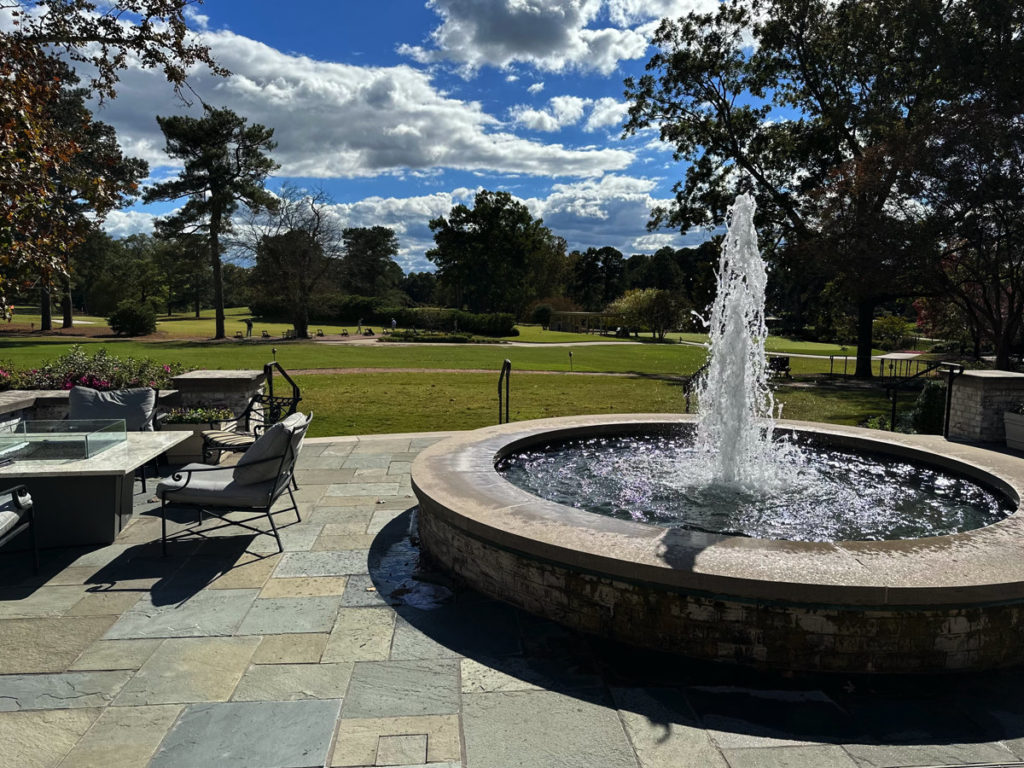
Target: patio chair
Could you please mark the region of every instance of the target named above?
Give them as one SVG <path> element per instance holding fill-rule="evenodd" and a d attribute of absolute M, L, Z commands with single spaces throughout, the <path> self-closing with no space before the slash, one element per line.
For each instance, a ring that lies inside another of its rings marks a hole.
<path fill-rule="evenodd" d="M 205 513 L 218 518 L 223 526 L 235 525 L 260 534 L 273 535 L 281 552 L 283 548 L 274 516 L 280 512 L 295 511 L 299 523 L 301 518 L 291 487 L 295 464 L 303 440 L 313 416 L 295 413 L 268 428 L 234 466 L 189 464 L 158 483 L 157 494 L 161 500 L 162 542 L 163 555 L 167 555 L 167 504 L 198 507 L 200 524 Z M 274 503 L 287 492 L 292 506 L 271 512 Z M 256 513 L 242 520 L 228 519 L 225 514 L 232 511 L 252 512 Z M 270 523 L 270 531 L 254 527 L 251 523 L 264 515 Z M 172 536 L 172 540 L 182 538 L 188 531 Z"/>
<path fill-rule="evenodd" d="M 226 430 L 207 430 L 202 432 L 203 444 L 203 462 L 209 464 L 215 453 L 217 464 L 224 452 L 247 452 L 268 427 L 296 413 L 300 398 L 294 394 L 290 396 L 272 396 L 264 394 L 258 394 L 251 399 L 242 413 L 237 416 L 233 428 Z"/>
<path fill-rule="evenodd" d="M 158 426 L 156 414 L 159 392 L 155 388 L 145 387 L 105 391 L 100 391 L 85 387 L 75 386 L 70 390 L 68 399 L 69 419 L 76 420 L 107 419 L 124 419 L 126 431 L 154 431 Z M 144 464 L 140 469 L 143 492 L 146 492 L 146 469 Z M 155 476 L 159 476 L 159 456 L 153 460 L 155 472 Z"/>
<path fill-rule="evenodd" d="M 0 525 L 0 546 L 4 545 L 24 531 L 28 530 L 30 539 L 35 573 L 40 571 L 37 540 L 34 519 L 33 503 L 30 495 L 25 485 L 20 485 L 0 491 Z"/>

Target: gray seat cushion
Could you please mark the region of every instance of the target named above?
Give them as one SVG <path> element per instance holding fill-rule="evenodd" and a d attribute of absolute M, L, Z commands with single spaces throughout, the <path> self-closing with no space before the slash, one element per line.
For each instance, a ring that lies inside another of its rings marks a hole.
<path fill-rule="evenodd" d="M 15 527 L 21 519 L 21 511 L 14 509 L 12 505 L 8 504 L 0 508 L 0 536 L 2 536 Z"/>
<path fill-rule="evenodd" d="M 201 464 L 190 464 L 177 471 L 181 479 L 177 480 L 173 476 L 161 479 L 157 486 L 157 494 L 167 502 L 231 508 L 246 507 L 265 507 L 271 495 L 276 496 L 273 479 L 255 483 L 238 483 L 233 476 L 234 467 L 211 467 Z M 210 469 L 189 474 L 190 469 Z"/>
<path fill-rule="evenodd" d="M 305 430 L 299 435 L 296 431 L 306 423 L 307 418 L 304 414 L 296 413 L 268 428 L 243 455 L 234 468 L 234 481 L 244 484 L 256 483 L 276 479 L 281 468 L 280 461 L 288 451 L 289 444 L 300 441 Z"/>
<path fill-rule="evenodd" d="M 74 420 L 91 419 L 125 419 L 126 431 L 153 431 L 153 416 L 156 404 L 156 391 L 148 387 L 107 391 L 103 392 L 84 387 L 74 386 L 69 393 L 69 418 Z"/>

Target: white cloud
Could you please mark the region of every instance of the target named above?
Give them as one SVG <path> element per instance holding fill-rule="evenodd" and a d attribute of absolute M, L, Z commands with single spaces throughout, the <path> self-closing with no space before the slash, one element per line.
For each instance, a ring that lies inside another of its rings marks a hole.
<path fill-rule="evenodd" d="M 116 238 L 122 238 L 134 234 L 152 234 L 154 227 L 154 220 L 159 217 L 155 214 L 129 210 L 125 211 L 117 210 L 109 213 L 102 225 L 102 229 L 108 234 Z"/>
<path fill-rule="evenodd" d="M 517 62 L 527 63 L 541 70 L 559 72 L 569 69 L 595 70 L 603 74 L 611 74 L 620 61 L 643 58 L 657 19 L 667 16 L 679 16 L 691 10 L 715 10 L 718 0 L 430 0 L 428 4 L 441 18 L 441 23 L 431 34 L 433 47 L 402 45 L 398 51 L 422 63 L 451 61 L 468 73 L 483 66 L 507 67 Z M 600 21 L 604 9 L 613 26 L 595 28 L 590 25 Z"/>
<path fill-rule="evenodd" d="M 197 69 L 191 82 L 208 103 L 231 108 L 251 121 L 273 127 L 278 147 L 274 154 L 283 176 L 318 178 L 350 178 L 442 168 L 481 172 L 514 173 L 548 176 L 591 176 L 628 167 L 634 156 L 624 149 L 578 149 L 524 139 L 500 129 L 499 120 L 485 112 L 480 104 L 450 98 L 435 87 L 429 74 L 408 66 L 366 67 L 318 61 L 302 56 L 286 55 L 262 43 L 225 31 L 203 33 L 217 61 L 235 74 L 223 81 Z M 125 149 L 155 165 L 170 164 L 162 151 L 164 140 L 152 115 L 180 113 L 182 109 L 157 74 L 131 69 L 123 76 L 118 97 L 99 112 L 99 118 L 114 125 Z"/>
<path fill-rule="evenodd" d="M 601 178 L 554 185 L 545 196 L 519 199 L 557 235 L 566 239 L 570 249 L 613 246 L 628 256 L 637 253 L 651 253 L 666 245 L 677 248 L 695 245 L 707 239 L 710 234 L 697 230 L 683 234 L 668 232 L 647 233 L 646 226 L 652 206 L 668 204 L 672 201 L 653 197 L 656 180 L 612 174 Z M 407 271 L 433 270 L 424 253 L 435 245 L 428 223 L 431 219 L 448 215 L 455 204 L 471 205 L 478 189 L 460 187 L 447 192 L 402 198 L 373 196 L 358 201 L 331 205 L 330 210 L 344 227 L 386 226 L 394 230 L 399 240 L 400 250 L 396 261 Z M 103 228 L 113 236 L 121 237 L 140 232 L 151 232 L 155 215 L 136 211 L 118 211 L 108 217 Z"/>
<path fill-rule="evenodd" d="M 590 115 L 584 127 L 585 131 L 592 132 L 605 127 L 618 127 L 622 125 L 628 109 L 628 105 L 610 97 L 602 97 L 594 102 Z"/>
<path fill-rule="evenodd" d="M 536 82 L 529 86 L 526 90 L 531 94 L 535 94 L 539 93 L 544 90 L 545 84 L 542 82 Z"/>

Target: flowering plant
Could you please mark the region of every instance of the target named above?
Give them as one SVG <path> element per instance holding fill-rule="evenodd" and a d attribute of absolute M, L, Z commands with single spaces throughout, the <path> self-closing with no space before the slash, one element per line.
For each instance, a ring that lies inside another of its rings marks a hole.
<path fill-rule="evenodd" d="M 188 369 L 180 363 L 160 364 L 150 359 L 120 358 L 110 354 L 103 347 L 90 356 L 81 345 L 74 345 L 67 352 L 37 368 L 19 371 L 8 365 L 0 363 L 0 390 L 17 389 L 69 390 L 74 386 L 83 386 L 100 390 L 106 390 L 148 386 L 158 388 L 170 388 L 172 378 Z"/>

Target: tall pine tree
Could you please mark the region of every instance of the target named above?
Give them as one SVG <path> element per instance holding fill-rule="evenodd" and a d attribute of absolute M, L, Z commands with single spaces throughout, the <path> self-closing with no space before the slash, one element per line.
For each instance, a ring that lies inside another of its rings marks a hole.
<path fill-rule="evenodd" d="M 224 294 L 221 255 L 223 234 L 231 230 L 231 216 L 242 202 L 253 211 L 276 207 L 276 199 L 262 187 L 267 176 L 279 166 L 266 154 L 276 147 L 271 129 L 259 124 L 248 125 L 246 119 L 226 108 L 218 109 L 206 105 L 204 115 L 198 118 L 187 116 L 156 117 L 165 137 L 167 155 L 183 160 L 184 167 L 178 178 L 154 185 L 145 193 L 145 201 L 189 199 L 179 211 L 157 223 L 161 235 L 179 235 L 200 232 L 206 236 L 213 274 L 216 321 L 215 339 L 225 338 Z"/>

